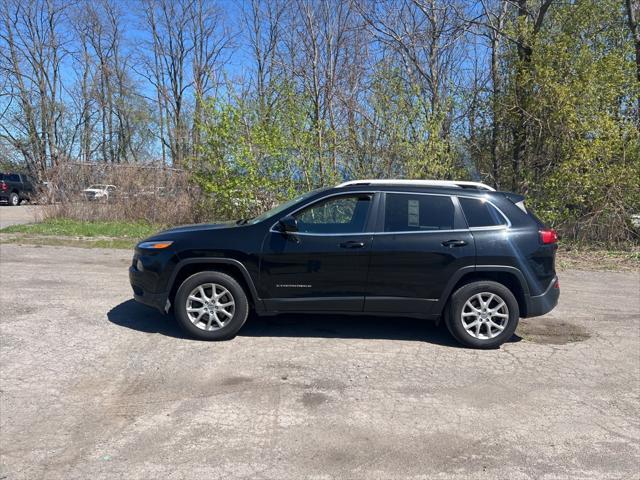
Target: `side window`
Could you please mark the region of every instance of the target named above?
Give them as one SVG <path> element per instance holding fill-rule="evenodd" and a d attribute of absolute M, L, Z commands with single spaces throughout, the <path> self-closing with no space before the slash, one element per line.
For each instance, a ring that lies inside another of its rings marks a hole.
<path fill-rule="evenodd" d="M 369 193 L 349 196 L 333 197 L 315 204 L 293 215 L 298 221 L 298 231 L 305 233 L 356 233 L 363 232 L 365 228 L 372 197 Z"/>
<path fill-rule="evenodd" d="M 466 218 L 469 227 L 486 227 L 507 225 L 506 219 L 499 213 L 495 207 L 483 199 L 477 198 L 468 198 L 458 197 Z"/>
<path fill-rule="evenodd" d="M 455 208 L 449 196 L 407 194 L 399 194 L 392 193 L 386 194 L 384 232 L 402 232 L 448 230 L 454 229 Z"/>

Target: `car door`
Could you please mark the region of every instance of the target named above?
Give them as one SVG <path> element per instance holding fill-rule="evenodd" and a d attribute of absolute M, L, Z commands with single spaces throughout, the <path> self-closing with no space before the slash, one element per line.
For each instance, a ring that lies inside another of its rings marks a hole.
<path fill-rule="evenodd" d="M 363 307 L 369 257 L 372 240 L 372 217 L 374 193 L 360 192 L 326 197 L 291 214 L 297 223 L 297 232 L 283 232 L 276 223 L 264 239 L 260 262 L 260 285 L 264 293 L 265 306 L 272 311 L 362 311 Z"/>
<path fill-rule="evenodd" d="M 466 225 L 456 198 L 447 195 L 406 192 L 389 192 L 384 195 L 380 207 L 383 211 L 383 218 L 374 237 L 371 254 L 365 310 L 369 312 L 388 312 L 429 314 L 434 311 L 448 281 L 457 270 L 466 266 L 474 266 L 475 252 L 474 240 Z"/>

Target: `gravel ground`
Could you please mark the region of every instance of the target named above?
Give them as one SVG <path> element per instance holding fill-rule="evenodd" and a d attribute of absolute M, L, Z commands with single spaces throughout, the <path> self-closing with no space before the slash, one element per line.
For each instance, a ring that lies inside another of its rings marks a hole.
<path fill-rule="evenodd" d="M 180 479 L 184 478 L 337 479 L 477 479 L 638 478 L 640 459 L 640 273 L 562 271 L 560 306 L 548 316 L 522 322 L 517 335 L 498 351 L 473 351 L 456 346 L 445 330 L 417 320 L 384 318 L 292 316 L 250 319 L 234 341 L 208 343 L 184 339 L 172 319 L 131 301 L 127 275 L 130 251 L 4 245 L 0 245 L 2 272 L 0 291 L 0 479 Z"/>

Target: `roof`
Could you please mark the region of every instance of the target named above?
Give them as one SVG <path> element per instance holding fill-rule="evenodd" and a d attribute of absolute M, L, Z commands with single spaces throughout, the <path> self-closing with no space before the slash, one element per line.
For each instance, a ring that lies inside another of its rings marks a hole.
<path fill-rule="evenodd" d="M 489 191 L 495 191 L 495 189 L 483 183 L 467 181 L 447 180 L 416 180 L 394 179 L 365 179 L 361 180 L 355 180 L 342 183 L 336 186 L 336 188 L 340 188 L 349 186 L 368 185 L 406 186 L 417 187 L 436 187 L 473 189 Z"/>

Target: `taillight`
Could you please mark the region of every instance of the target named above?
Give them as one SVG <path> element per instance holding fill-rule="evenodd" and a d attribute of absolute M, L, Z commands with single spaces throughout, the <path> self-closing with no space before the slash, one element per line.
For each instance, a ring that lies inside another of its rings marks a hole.
<path fill-rule="evenodd" d="M 4 181 L 0 181 L 0 190 L 5 191 L 9 190 L 7 185 Z"/>
<path fill-rule="evenodd" d="M 541 243 L 544 244 L 552 244 L 557 242 L 558 241 L 558 237 L 557 232 L 553 229 L 545 229 L 539 231 Z"/>

